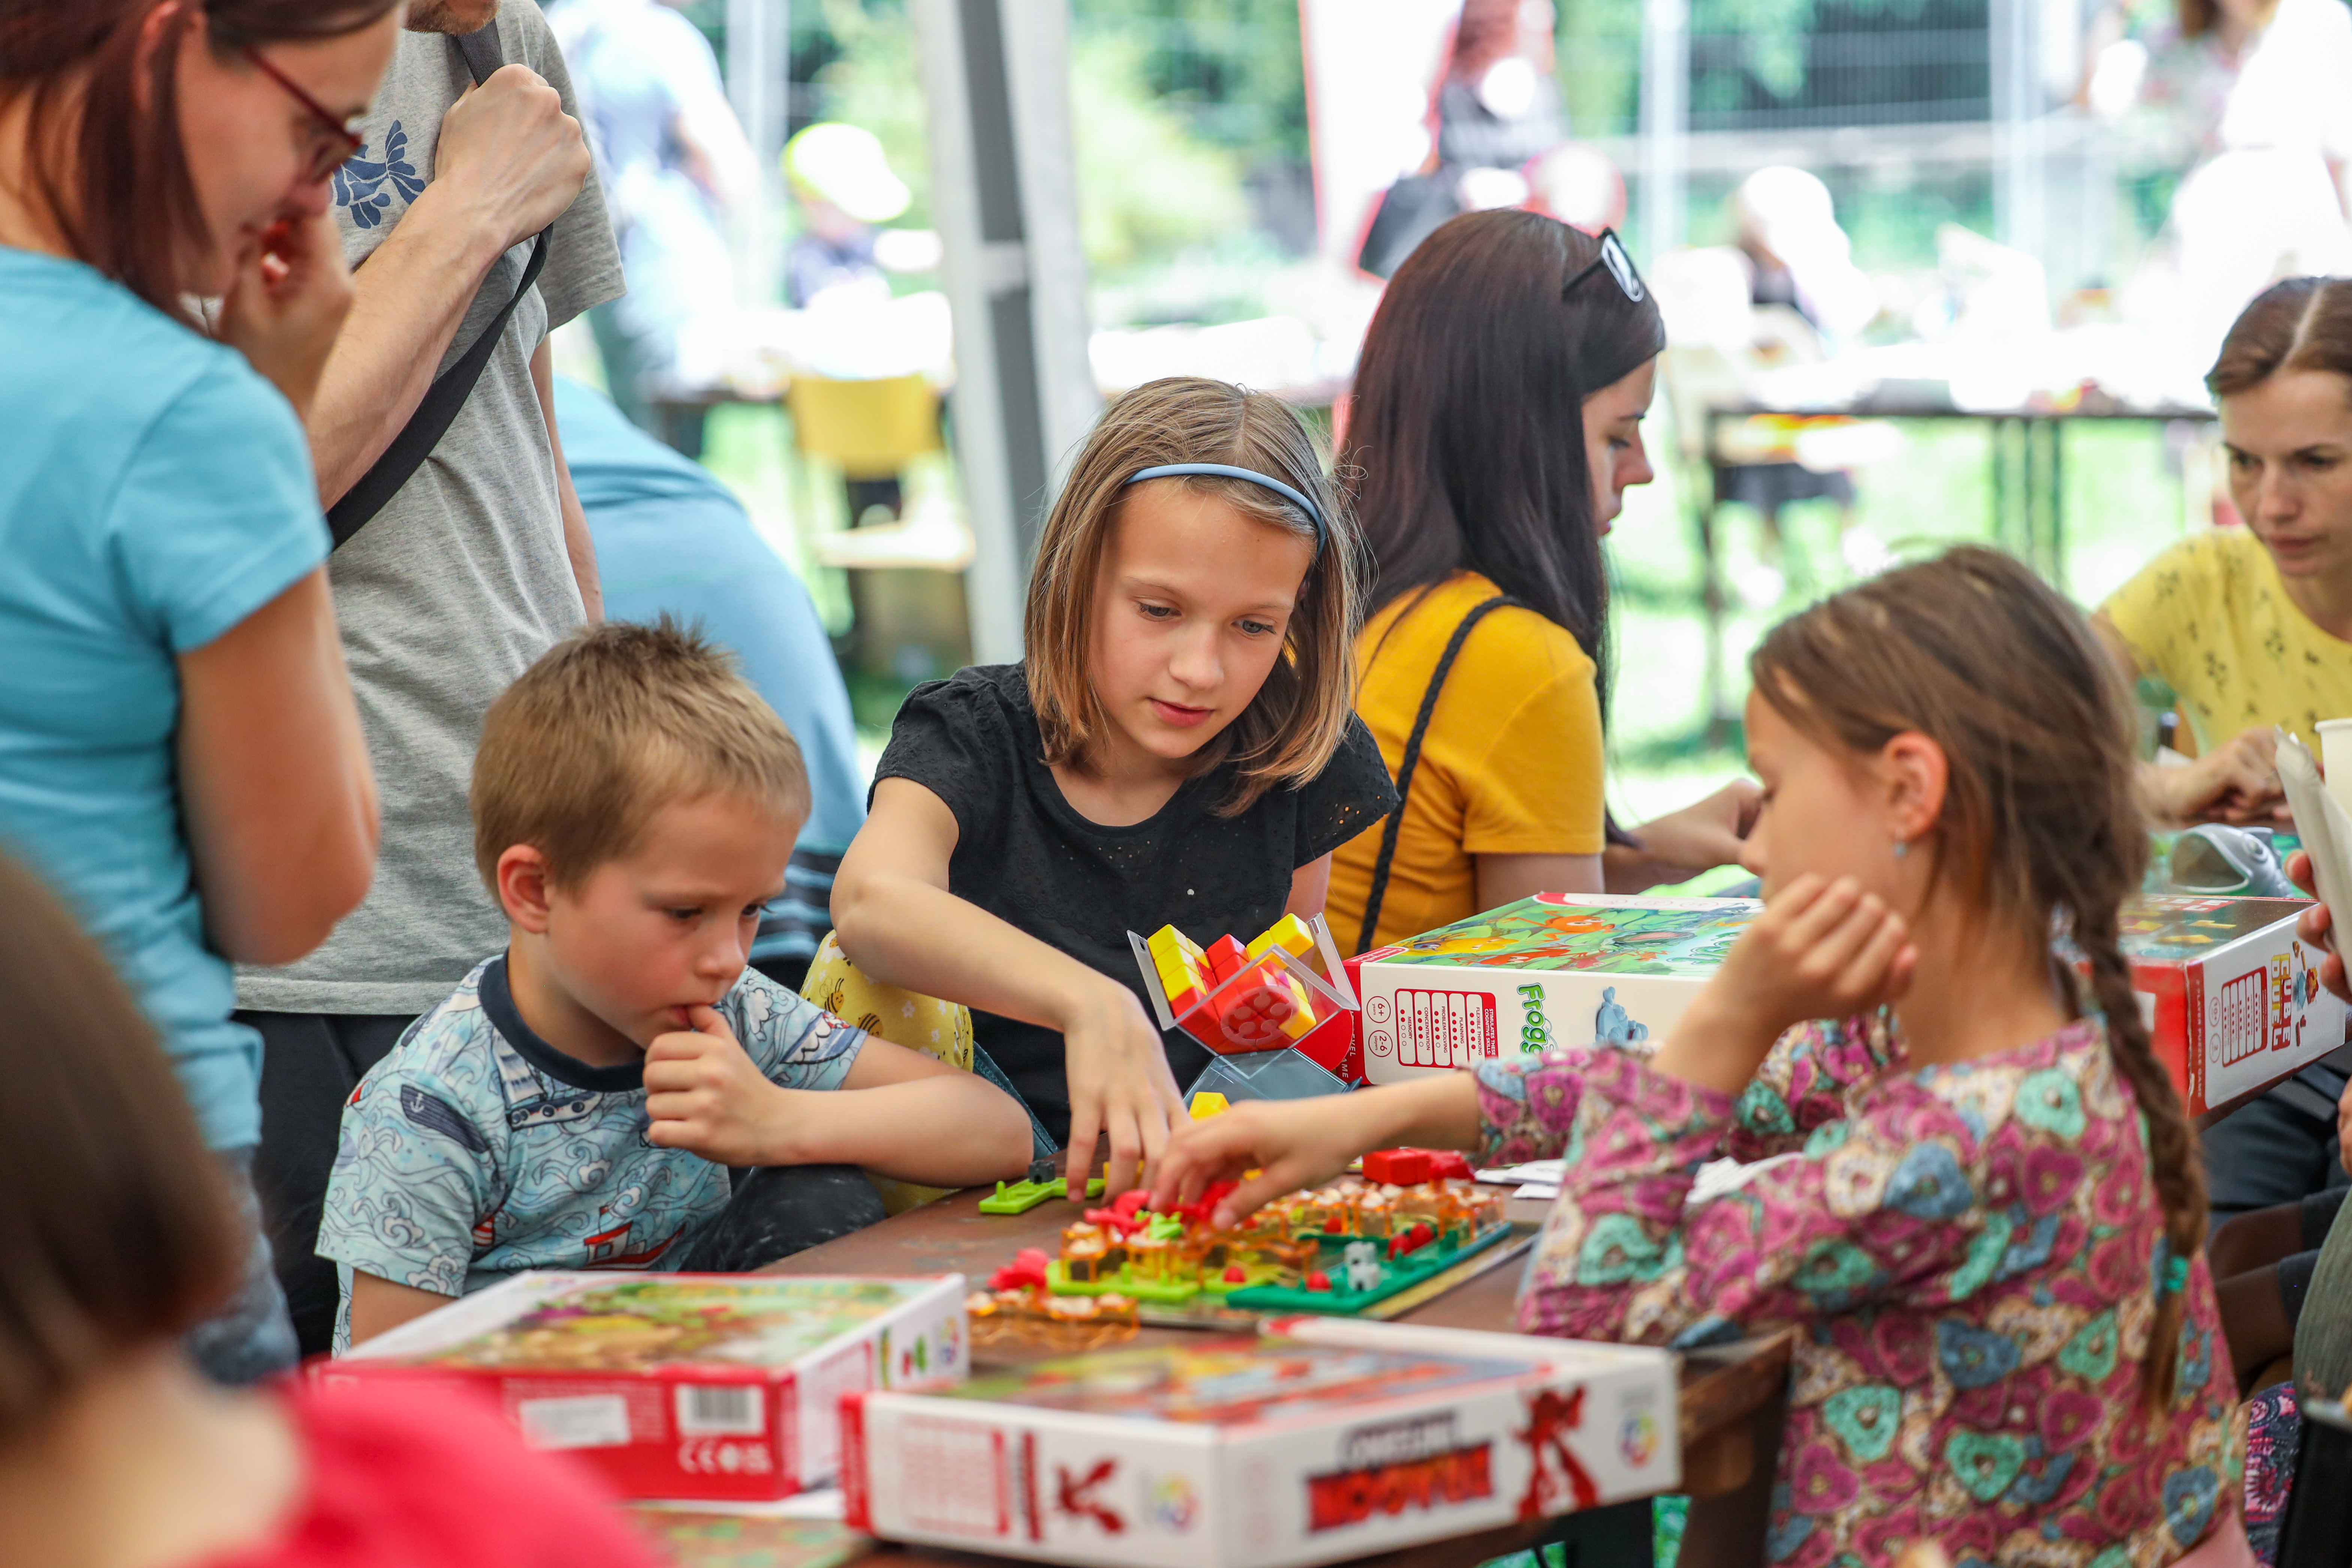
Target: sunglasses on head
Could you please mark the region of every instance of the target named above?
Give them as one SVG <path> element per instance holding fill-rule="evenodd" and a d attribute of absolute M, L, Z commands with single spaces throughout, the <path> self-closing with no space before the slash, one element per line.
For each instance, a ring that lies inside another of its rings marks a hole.
<path fill-rule="evenodd" d="M 1628 301 L 1640 304 L 1646 297 L 1645 288 L 1628 252 L 1612 227 L 1603 231 L 1600 238 L 1601 248 L 1598 257 L 1568 280 L 1560 292 L 1564 300 L 1588 278 L 1603 269 L 1611 275 Z"/>
<path fill-rule="evenodd" d="M 300 177 L 303 184 L 315 184 L 324 180 L 364 145 L 364 138 L 352 129 L 351 123 L 337 118 L 257 49 L 249 46 L 242 51 L 249 62 L 294 99 L 308 113 L 322 132 L 322 140 L 310 153 Z"/>

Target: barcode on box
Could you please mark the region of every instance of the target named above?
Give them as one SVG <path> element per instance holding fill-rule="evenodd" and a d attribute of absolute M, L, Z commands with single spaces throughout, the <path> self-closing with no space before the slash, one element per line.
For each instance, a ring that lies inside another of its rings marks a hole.
<path fill-rule="evenodd" d="M 632 1441 L 626 1400 L 623 1395 L 616 1394 L 521 1400 L 513 1407 L 524 1438 L 529 1446 L 544 1451 L 626 1446 Z"/>
<path fill-rule="evenodd" d="M 710 1385 L 684 1384 L 676 1389 L 676 1423 L 680 1436 L 733 1435 L 761 1436 L 768 1429 L 762 1386 L 749 1384 Z"/>
<path fill-rule="evenodd" d="M 1399 989 L 1395 994 L 1398 1063 L 1407 1067 L 1458 1068 L 1496 1058 L 1498 1051 L 1495 998 L 1484 993 Z"/>

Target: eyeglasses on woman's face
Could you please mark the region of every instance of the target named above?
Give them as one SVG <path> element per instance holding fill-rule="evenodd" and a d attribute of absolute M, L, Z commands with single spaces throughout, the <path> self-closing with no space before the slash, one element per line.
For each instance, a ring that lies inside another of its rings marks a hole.
<path fill-rule="evenodd" d="M 291 97 L 308 112 L 317 134 L 302 169 L 299 182 L 308 184 L 324 181 L 364 144 L 364 138 L 352 129 L 351 122 L 338 118 L 252 46 L 242 51 L 248 61 Z"/>

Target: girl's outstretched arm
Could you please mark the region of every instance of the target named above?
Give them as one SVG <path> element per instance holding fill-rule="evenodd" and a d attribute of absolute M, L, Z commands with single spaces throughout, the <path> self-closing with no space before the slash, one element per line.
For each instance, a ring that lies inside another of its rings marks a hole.
<path fill-rule="evenodd" d="M 1154 1186 L 1154 1208 L 1160 1212 L 1196 1201 L 1210 1184 L 1223 1179 L 1241 1182 L 1219 1205 L 1212 1223 L 1230 1227 L 1267 1201 L 1297 1189 L 1321 1184 L 1368 1151 L 1403 1145 L 1467 1150 L 1477 1146 L 1480 1134 L 1478 1093 L 1468 1072 L 1454 1072 L 1376 1089 L 1290 1101 L 1244 1101 L 1206 1121 L 1188 1123 L 1171 1141 Z M 1242 1180 L 1253 1169 L 1260 1174 Z"/>
<path fill-rule="evenodd" d="M 935 792 L 910 780 L 892 776 L 877 784 L 869 816 L 845 855 L 833 891 L 832 910 L 841 948 L 864 972 L 879 981 L 1059 1031 L 1065 1037 L 1071 1110 L 1069 1167 L 1075 1175 L 1091 1169 L 1098 1144 L 1108 1140 L 1110 1190 L 1134 1186 L 1157 1166 L 1171 1129 L 1184 1114 L 1160 1033 L 1129 989 L 949 891 L 949 868 L 961 829 L 952 812 Z"/>

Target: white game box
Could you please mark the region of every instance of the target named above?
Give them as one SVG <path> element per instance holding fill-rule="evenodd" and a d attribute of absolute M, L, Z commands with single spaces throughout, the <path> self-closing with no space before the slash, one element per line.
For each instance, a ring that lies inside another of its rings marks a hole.
<path fill-rule="evenodd" d="M 1657 1043 L 1761 906 L 1758 900 L 1543 893 L 1368 953 L 1357 962 L 1366 1079 L 1384 1083 L 1595 1040 L 1633 1047 Z"/>
<path fill-rule="evenodd" d="M 1270 1321 L 1264 1337 L 1189 1337 L 1181 1344 L 1104 1351 L 1025 1367 L 931 1394 L 880 1390 L 844 1396 L 844 1484 L 850 1526 L 882 1538 L 1106 1568 L 1286 1568 L 1347 1559 L 1673 1490 L 1680 1483 L 1676 1358 L 1661 1350 L 1316 1317 Z"/>

